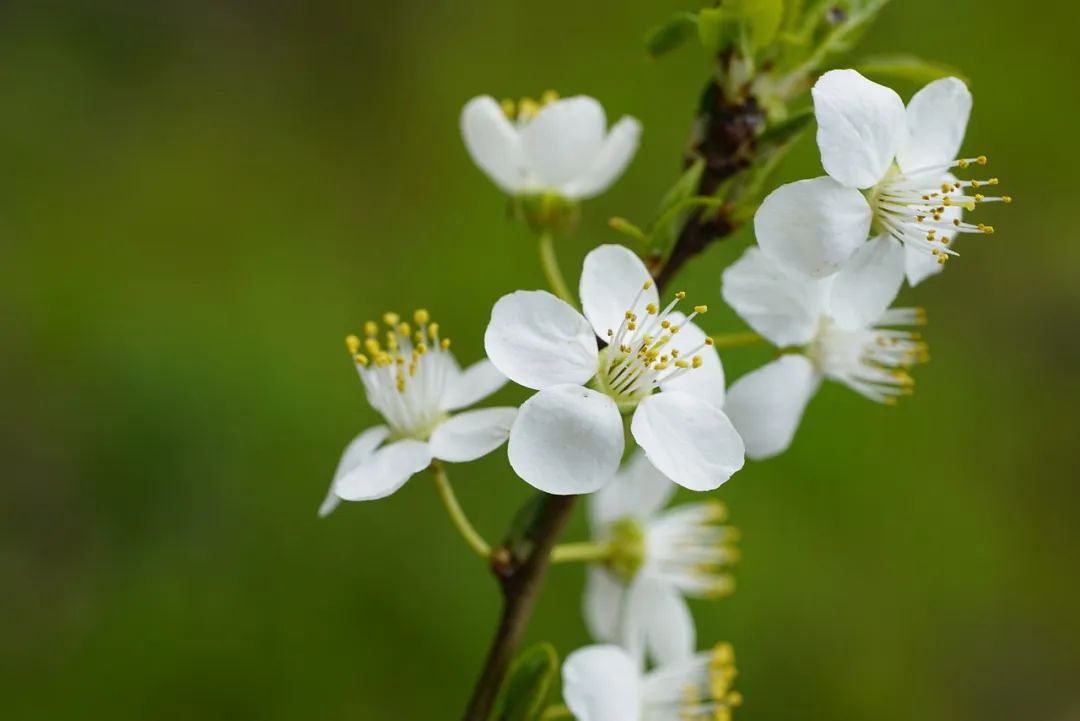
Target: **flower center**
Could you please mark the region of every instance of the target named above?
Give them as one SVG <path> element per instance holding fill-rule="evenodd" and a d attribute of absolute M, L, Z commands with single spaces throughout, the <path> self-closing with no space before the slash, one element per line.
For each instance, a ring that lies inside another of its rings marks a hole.
<path fill-rule="evenodd" d="M 651 672 L 650 685 L 655 689 L 646 700 L 644 718 L 650 721 L 730 721 L 733 709 L 742 704 L 742 696 L 731 688 L 737 673 L 732 645 L 720 642 L 709 652 L 698 655 L 688 661 L 661 667 Z"/>
<path fill-rule="evenodd" d="M 364 324 L 364 340 L 353 334 L 346 337 L 346 345 L 361 377 L 369 402 L 385 419 L 395 437 L 425 440 L 437 424 L 446 417 L 440 404 L 449 375 L 454 370 L 454 361 L 449 352 L 450 338 L 440 338 L 438 323 L 431 322 L 428 311 L 419 308 L 413 315 L 416 329 L 394 312 L 385 313 L 382 318 L 384 327 L 372 320 Z"/>
<path fill-rule="evenodd" d="M 925 312 L 920 308 L 897 308 L 888 310 L 877 326 L 871 328 L 849 329 L 841 327 L 828 317 L 822 319 L 817 335 L 806 350 L 806 354 L 822 373 L 848 386 L 871 400 L 890 405 L 895 404 L 900 396 L 909 395 L 913 392 L 914 380 L 907 371 L 912 365 L 929 361 L 928 347 L 919 334 L 882 326 L 913 326 L 926 324 Z"/>
<path fill-rule="evenodd" d="M 690 504 L 670 510 L 649 523 L 646 537 L 645 560 L 652 574 L 676 586 L 685 595 L 704 598 L 719 598 L 734 591 L 734 580 L 727 570 L 739 557 L 739 552 L 735 545 L 738 540 L 738 531 L 734 527 L 721 525 L 727 518 L 726 506 L 716 500 L 702 503 Z"/>
<path fill-rule="evenodd" d="M 708 308 L 704 305 L 695 306 L 691 314 L 682 319 L 669 317 L 686 294 L 680 291 L 670 303 L 662 310 L 653 302 L 642 305 L 644 291 L 652 287 L 652 281 L 646 281 L 624 316 L 618 329 L 608 329 L 606 335 L 607 346 L 601 353 L 598 373 L 596 378 L 598 389 L 612 397 L 623 410 L 630 410 L 663 383 L 701 366 L 704 359 L 697 353 L 714 344 L 712 338 L 706 336 L 702 342 L 682 342 L 677 334 L 698 315 L 707 312 Z"/>
<path fill-rule="evenodd" d="M 560 96 L 555 90 L 547 90 L 541 95 L 539 101 L 525 96 L 518 101 L 508 98 L 501 101 L 500 106 L 504 114 L 512 121 L 516 122 L 518 126 L 522 127 L 532 120 L 542 108 L 558 100 Z"/>
<path fill-rule="evenodd" d="M 999 184 L 997 178 L 982 180 L 958 180 L 948 172 L 954 168 L 966 169 L 973 165 L 986 166 L 987 156 L 973 158 L 959 159 L 939 165 L 903 172 L 895 164 L 879 184 L 867 192 L 867 199 L 873 210 L 872 232 L 876 235 L 886 233 L 905 244 L 931 254 L 943 265 L 956 252 L 947 246 L 958 233 L 991 234 L 995 231 L 992 226 L 981 223 L 974 224 L 962 221 L 962 211 L 974 211 L 977 205 L 999 202 L 1009 204 L 1012 200 L 1010 196 L 988 196 L 978 191 L 970 195 L 965 192 L 969 188 L 975 191 Z"/>
<path fill-rule="evenodd" d="M 618 576 L 624 583 L 629 583 L 639 571 L 645 560 L 645 531 L 635 519 L 627 517 L 617 521 L 609 527 L 610 536 L 611 554 L 608 565 L 612 572 Z"/>

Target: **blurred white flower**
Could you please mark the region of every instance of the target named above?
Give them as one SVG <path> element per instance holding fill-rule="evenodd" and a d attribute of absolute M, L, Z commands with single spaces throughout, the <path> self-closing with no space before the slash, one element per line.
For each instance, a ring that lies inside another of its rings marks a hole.
<path fill-rule="evenodd" d="M 736 674 L 733 648 L 728 644 L 718 644 L 710 651 L 697 653 L 645 672 L 629 651 L 615 645 L 594 645 L 577 650 L 566 658 L 562 670 L 564 700 L 576 721 L 730 721 L 732 709 L 741 704 L 741 695 L 730 688 Z"/>
<path fill-rule="evenodd" d="M 549 92 L 540 102 L 525 100 L 518 104 L 508 100 L 501 104 L 489 96 L 479 96 L 469 101 L 463 109 L 460 122 L 465 144 L 473 160 L 503 191 L 512 196 L 554 194 L 570 200 L 584 199 L 600 194 L 614 183 L 632 159 L 638 146 L 642 125 L 629 115 L 622 118 L 608 131 L 603 107 L 592 97 L 577 96 L 561 99 Z"/>
<path fill-rule="evenodd" d="M 521 406 L 510 433 L 508 456 L 515 473 L 536 488 L 557 495 L 591 493 L 613 479 L 624 450 L 623 412 L 632 413 L 631 432 L 652 463 L 667 477 L 691 490 L 712 490 L 743 466 L 744 444 L 723 411 L 724 373 L 712 341 L 690 320 L 708 309 L 700 305 L 687 317 L 673 310 L 685 293 L 660 309 L 657 291 L 643 263 L 633 252 L 619 245 L 603 245 L 591 251 L 585 260 L 579 289 L 585 315 L 545 291 L 519 291 L 503 297 L 495 304 L 484 341 L 488 356 L 501 372 L 520 385 L 539 391 Z M 608 344 L 601 350 L 598 335 Z"/>
<path fill-rule="evenodd" d="M 659 665 L 687 657 L 696 647 L 694 622 L 683 596 L 714 599 L 733 590 L 733 579 L 724 569 L 737 559 L 737 530 L 719 524 L 727 518 L 726 507 L 717 501 L 687 504 L 663 511 L 677 487 L 637 451 L 619 472 L 613 481 L 589 498 L 589 518 L 594 541 L 610 546 L 612 555 L 607 564 L 589 566 L 584 598 L 584 617 L 595 640 L 640 648 Z"/>
<path fill-rule="evenodd" d="M 812 90 L 818 128 L 817 139 L 826 176 L 792 183 L 778 188 L 765 199 L 755 218 L 755 230 L 762 250 L 801 272 L 820 278 L 836 272 L 871 236 L 891 238 L 905 248 L 907 277 L 912 286 L 940 269 L 954 252 L 950 244 L 958 233 L 992 233 L 992 226 L 963 222 L 961 210 L 972 210 L 980 203 L 1012 201 L 1009 197 L 987 197 L 978 192 L 966 195 L 965 190 L 997 185 L 997 179 L 958 181 L 949 170 L 986 164 L 986 157 L 958 158 L 972 104 L 971 94 L 961 80 L 947 77 L 930 83 L 913 96 L 906 109 L 896 92 L 869 80 L 853 70 L 836 70 L 823 74 Z"/>
<path fill-rule="evenodd" d="M 486 359 L 462 370 L 449 349 L 450 339 L 440 337 L 439 325 L 430 321 L 428 311 L 419 310 L 414 313 L 415 329 L 393 312 L 384 315 L 385 329 L 372 320 L 365 324 L 365 339 L 350 335 L 345 341 L 362 381 L 370 404 L 387 422 L 364 431 L 349 444 L 340 461 L 327 496 L 318 512 L 322 517 L 333 511 L 341 500 L 358 501 L 383 498 L 397 491 L 412 475 L 426 468 L 434 458 L 456 463 L 474 460 L 496 449 L 506 440 L 517 409 L 510 407 L 487 408 L 452 415 L 453 411 L 472 405 L 500 389 L 508 380 Z"/>
<path fill-rule="evenodd" d="M 779 347 L 802 347 L 801 353 L 785 353 L 771 363 L 738 379 L 729 389 L 726 410 L 745 441 L 748 457 L 765 458 L 781 453 L 790 445 L 804 410 L 824 377 L 838 381 L 873 401 L 890 404 L 912 391 L 913 381 L 905 369 L 926 359 L 926 347 L 917 334 L 887 327 L 920 325 L 926 321 L 921 309 L 889 308 L 903 281 L 903 257 L 888 238 L 879 238 L 865 245 L 839 274 L 819 280 L 794 271 L 753 246 L 723 273 L 723 298 L 754 330 Z"/>

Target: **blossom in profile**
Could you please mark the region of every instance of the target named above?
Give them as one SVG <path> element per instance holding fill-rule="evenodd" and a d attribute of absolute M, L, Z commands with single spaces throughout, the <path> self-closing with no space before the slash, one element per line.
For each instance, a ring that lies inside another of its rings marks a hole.
<path fill-rule="evenodd" d="M 680 292 L 662 308 L 651 276 L 638 256 L 623 246 L 603 245 L 590 252 L 585 260 L 579 289 L 584 315 L 546 291 L 520 291 L 504 296 L 494 306 L 485 337 L 486 352 L 498 370 L 518 384 L 538 391 L 521 406 L 510 432 L 507 456 L 516 474 L 539 490 L 558 495 L 592 493 L 613 479 L 624 451 L 623 413 L 631 416 L 630 431 L 653 465 L 671 480 L 693 490 L 714 490 L 744 465 L 744 444 L 723 410 L 725 390 L 722 364 L 711 339 L 691 321 L 708 308 L 697 305 L 688 316 L 674 310 L 686 295 Z"/>
<path fill-rule="evenodd" d="M 574 201 L 599 195 L 614 183 L 629 164 L 637 149 L 642 125 L 635 119 L 625 115 L 608 130 L 605 112 L 598 101 L 585 95 L 561 98 L 549 91 L 539 102 L 530 100 L 498 102 L 489 96 L 480 96 L 468 101 L 462 112 L 460 122 L 462 135 L 468 152 L 477 165 L 498 187 L 510 196 L 532 196 L 551 195 Z"/>
<path fill-rule="evenodd" d="M 370 404 L 386 422 L 363 431 L 346 447 L 319 513 L 324 516 L 333 511 L 341 500 L 358 501 L 379 499 L 393 494 L 414 474 L 424 469 L 435 459 L 451 462 L 470 461 L 492 452 L 505 442 L 517 410 L 512 407 L 497 407 L 454 413 L 486 398 L 505 384 L 507 379 L 486 358 L 462 370 L 450 350 L 450 339 L 440 335 L 439 325 L 431 321 L 427 310 L 416 310 L 412 325 L 393 312 L 383 315 L 383 325 L 371 320 L 365 324 L 363 339 L 352 334 L 345 342 L 358 372 Z"/>
<path fill-rule="evenodd" d="M 665 508 L 678 487 L 663 475 L 638 451 L 624 464 L 613 481 L 588 498 L 589 518 L 594 542 L 610 549 L 607 561 L 589 566 L 584 598 L 584 616 L 591 635 L 598 641 L 638 646 L 657 663 L 665 663 L 688 656 L 697 645 L 694 622 L 684 597 L 717 598 L 733 591 L 733 580 L 727 568 L 738 558 L 736 529 L 721 524 L 728 518 L 724 504 L 714 500 Z"/>
<path fill-rule="evenodd" d="M 940 78 L 915 93 L 906 108 L 895 92 L 849 69 L 826 72 L 812 90 L 822 164 L 828 175 L 781 186 L 767 197 L 755 216 L 755 231 L 762 250 L 793 268 L 817 278 L 836 273 L 869 238 L 887 238 L 904 248 L 907 279 L 913 285 L 941 270 L 948 258 L 956 254 L 952 244 L 958 234 L 990 234 L 993 226 L 963 221 L 963 213 L 986 203 L 1011 202 L 1010 197 L 985 195 L 986 188 L 998 185 L 997 178 L 958 180 L 951 171 L 986 165 L 986 156 L 963 158 L 958 155 L 964 137 L 973 101 L 965 84 L 957 78 Z"/>
<path fill-rule="evenodd" d="M 562 670 L 564 702 L 576 721 L 730 721 L 732 710 L 741 704 L 741 694 L 731 689 L 735 676 L 734 653 L 730 644 L 720 643 L 712 649 L 659 665 L 647 673 L 633 651 L 614 645 L 594 645 L 577 650 L 566 658 Z"/>
<path fill-rule="evenodd" d="M 818 280 L 797 272 L 753 246 L 723 273 L 723 299 L 757 332 L 784 351 L 777 360 L 738 379 L 729 390 L 725 408 L 746 443 L 747 453 L 751 458 L 767 458 L 788 449 L 807 404 L 827 377 L 874 401 L 890 405 L 913 390 L 914 381 L 906 369 L 927 359 L 927 347 L 918 334 L 897 328 L 925 323 L 923 310 L 915 308 L 889 308 L 903 281 L 903 261 L 885 239 L 866 246 L 856 257 L 859 262 L 830 277 Z"/>

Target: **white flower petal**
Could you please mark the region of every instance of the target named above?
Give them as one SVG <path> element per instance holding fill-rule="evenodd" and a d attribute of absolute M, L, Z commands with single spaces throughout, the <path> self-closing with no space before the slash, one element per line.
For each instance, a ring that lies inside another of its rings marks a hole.
<path fill-rule="evenodd" d="M 654 465 L 669 478 L 683 487 L 696 491 L 713 490 L 729 479 L 744 463 L 744 446 L 742 440 L 724 412 L 704 400 L 686 393 L 676 392 L 663 392 L 650 396 L 641 402 L 634 414 L 631 425 L 632 434 Z"/>
<path fill-rule="evenodd" d="M 592 164 L 603 144 L 606 125 L 605 111 L 596 100 L 587 96 L 575 96 L 558 100 L 543 107 L 520 132 L 528 164 L 540 186 L 555 189 L 583 174 Z"/>
<path fill-rule="evenodd" d="M 641 721 L 640 675 L 632 659 L 625 650 L 613 645 L 597 645 L 586 647 L 573 652 L 566 659 L 562 667 L 563 696 L 567 706 L 577 721 Z"/>
<path fill-rule="evenodd" d="M 370 458 L 377 448 L 389 435 L 389 428 L 383 424 L 365 430 L 353 439 L 345 449 L 336 469 L 326 497 L 319 509 L 319 516 L 324 517 L 333 511 L 342 499 L 335 493 L 335 485 L 340 478 Z"/>
<path fill-rule="evenodd" d="M 512 427 L 508 448 L 509 461 L 515 472 L 525 481 L 539 490 L 556 495 L 584 494 L 594 492 L 613 479 L 624 449 L 622 420 L 616 403 L 608 396 L 580 386 L 565 384 L 540 391 L 523 404 Z"/>
<path fill-rule="evenodd" d="M 527 178 L 523 147 L 517 130 L 503 112 L 499 104 L 490 96 L 481 96 L 472 99 L 465 105 L 460 118 L 461 131 L 467 149 L 474 162 L 506 193 L 513 194 L 522 189 Z"/>
<path fill-rule="evenodd" d="M 430 438 L 431 452 L 435 458 L 451 462 L 465 462 L 477 459 L 493 451 L 506 441 L 518 409 L 511 407 L 497 407 L 468 411 L 454 416 L 437 426 Z"/>
<path fill-rule="evenodd" d="M 905 269 L 905 251 L 903 245 L 887 235 L 882 235 L 866 244 L 856 252 L 842 270 L 836 275 L 832 286 L 829 308 L 830 315 L 840 326 L 851 329 L 865 328 L 874 324 L 884 313 L 896 297 L 903 282 Z"/>
<path fill-rule="evenodd" d="M 636 153 L 642 129 L 640 122 L 634 118 L 627 116 L 622 118 L 612 127 L 589 167 L 582 173 L 564 185 L 562 191 L 566 197 L 577 199 L 590 198 L 603 192 L 620 177 Z"/>
<path fill-rule="evenodd" d="M 692 322 L 682 324 L 686 317 L 681 312 L 671 312 L 668 317 L 674 325 L 683 324 L 677 337 L 681 355 L 688 360 L 693 356 L 699 356 L 702 360 L 700 367 L 678 375 L 671 379 L 660 382 L 662 391 L 681 391 L 695 395 L 722 409 L 725 401 L 725 376 L 720 356 L 714 347 L 703 345 L 708 335 Z M 689 352 L 697 349 L 693 354 Z"/>
<path fill-rule="evenodd" d="M 755 232 L 761 249 L 772 258 L 790 268 L 810 276 L 820 278 L 837 272 L 849 258 L 868 238 L 873 211 L 859 190 L 845 187 L 831 178 L 824 176 L 783 185 L 766 197 L 754 218 Z"/>
<path fill-rule="evenodd" d="M 674 586 L 654 578 L 645 573 L 639 573 L 632 583 L 627 596 L 623 627 L 624 646 L 629 649 L 631 657 L 642 651 L 652 659 L 655 665 L 661 666 L 689 659 L 694 653 L 696 642 L 696 630 L 692 616 L 685 600 Z"/>
<path fill-rule="evenodd" d="M 807 357 L 795 354 L 787 354 L 767 365 L 740 378 L 729 389 L 726 411 L 745 442 L 747 456 L 756 460 L 772 457 L 784 451 L 790 446 L 806 406 L 820 385 L 820 379 Z"/>
<path fill-rule="evenodd" d="M 447 385 L 441 404 L 443 410 L 451 411 L 470 406 L 488 397 L 504 386 L 508 380 L 506 376 L 498 370 L 490 360 L 484 359 L 471 365 L 463 371 L 453 375 Z"/>
<path fill-rule="evenodd" d="M 818 123 L 817 140 L 826 172 L 834 179 L 851 188 L 868 188 L 878 183 L 890 168 L 898 150 L 906 135 L 906 118 L 903 102 L 893 90 L 869 80 L 852 69 L 827 71 L 812 88 L 815 115 Z"/>
<path fill-rule="evenodd" d="M 652 278 L 641 259 L 629 249 L 620 245 L 609 244 L 599 246 L 590 252 L 584 260 L 579 289 L 583 312 L 598 337 L 608 340 L 607 331 L 611 330 L 617 333 L 627 311 L 635 311 L 644 317 L 646 304 L 658 302 L 658 293 Z M 650 287 L 644 289 L 646 282 Z"/>
<path fill-rule="evenodd" d="M 352 469 L 340 478 L 335 485 L 335 491 L 341 498 L 351 501 L 373 500 L 383 498 L 392 494 L 402 487 L 411 476 L 427 467 L 433 458 L 428 444 L 417 440 L 407 439 L 394 442 L 379 449 L 368 459 Z"/>
<path fill-rule="evenodd" d="M 722 295 L 726 303 L 758 333 L 777 346 L 806 345 L 816 333 L 820 317 L 825 310 L 831 284 L 830 279 L 818 279 L 790 270 L 764 253 L 760 248 L 752 246 L 745 251 L 741 258 L 726 269 L 722 276 Z"/>
<path fill-rule="evenodd" d="M 620 640 L 622 609 L 626 587 L 602 566 L 588 565 L 583 599 L 583 611 L 585 622 L 590 634 L 596 641 L 610 643 Z"/>
<path fill-rule="evenodd" d="M 545 291 L 517 291 L 501 298 L 495 305 L 485 335 L 485 346 L 488 357 L 500 371 L 516 383 L 532 389 L 541 389 L 564 383 L 585 384 L 598 370 L 598 346 L 593 332 L 587 320 L 568 304 Z"/>
<path fill-rule="evenodd" d="M 594 536 L 601 535 L 604 527 L 621 519 L 629 517 L 643 522 L 664 507 L 675 493 L 677 486 L 654 466 L 639 448 L 631 456 L 615 476 L 614 480 L 589 497 L 589 512 Z"/>
<path fill-rule="evenodd" d="M 917 92 L 908 103 L 906 114 L 907 132 L 898 152 L 897 160 L 902 172 L 912 173 L 925 168 L 949 163 L 956 159 L 964 138 L 972 106 L 972 96 L 964 82 L 952 76 L 933 81 Z"/>

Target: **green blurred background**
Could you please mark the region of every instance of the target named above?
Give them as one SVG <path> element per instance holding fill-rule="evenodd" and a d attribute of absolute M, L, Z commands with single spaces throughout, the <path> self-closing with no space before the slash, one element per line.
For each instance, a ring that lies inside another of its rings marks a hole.
<path fill-rule="evenodd" d="M 649 25 L 692 3 L 603 1 L 374 3 L 189 2 L 4 2 L 0 12 L 0 369 L 5 386 L 0 448 L 7 470 L 0 491 L 0 715 L 7 719 L 454 719 L 461 710 L 493 627 L 498 602 L 491 579 L 451 530 L 425 475 L 388 501 L 347 505 L 322 522 L 314 515 L 343 445 L 374 419 L 342 346 L 342 336 L 384 309 L 431 308 L 465 362 L 480 358 L 488 309 L 505 291 L 542 285 L 529 232 L 507 219 L 503 197 L 470 163 L 458 135 L 457 112 L 473 94 L 592 93 L 616 116 L 635 114 L 646 126 L 640 155 L 615 189 L 587 205 L 580 234 L 561 241 L 563 263 L 572 277 L 589 247 L 618 239 L 604 222 L 616 213 L 644 222 L 676 173 L 706 63 L 692 46 L 656 63 L 643 58 L 640 40 Z M 966 153 L 985 153 L 1016 203 L 981 216 L 998 226 L 995 237 L 965 239 L 947 272 L 908 295 L 929 308 L 933 363 L 919 370 L 916 398 L 890 410 L 831 385 L 816 400 L 790 454 L 748 467 L 718 492 L 746 537 L 735 596 L 697 607 L 703 641 L 730 639 L 738 651 L 744 720 L 841 719 L 987 721 L 1080 719 L 1080 525 L 1077 521 L 1080 270 L 1070 161 L 1076 156 L 1077 12 L 992 0 L 893 2 L 862 46 L 868 53 L 915 52 L 965 68 L 977 97 Z M 497 454 L 451 473 L 482 532 L 494 538 L 529 492 Z M 564 653 L 588 641 L 578 611 L 583 572 L 563 566 L 552 573 L 529 637 L 553 640 Z M 696 301 L 719 306 L 719 273 L 751 239 L 744 232 L 691 266 L 680 280 Z M 784 169 L 785 181 L 819 172 L 814 144 L 805 139 Z M 727 351 L 730 378 L 767 360 L 766 350 Z M 741 328 L 730 314 L 711 315 L 716 331 Z M 499 400 L 520 401 L 525 393 L 508 387 Z M 579 513 L 570 535 L 585 533 Z"/>

